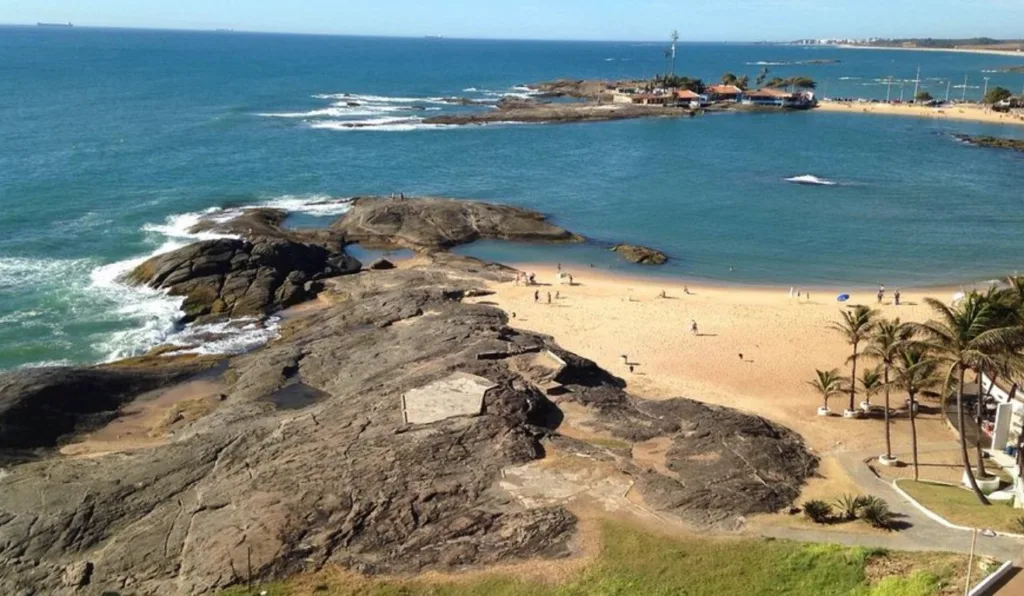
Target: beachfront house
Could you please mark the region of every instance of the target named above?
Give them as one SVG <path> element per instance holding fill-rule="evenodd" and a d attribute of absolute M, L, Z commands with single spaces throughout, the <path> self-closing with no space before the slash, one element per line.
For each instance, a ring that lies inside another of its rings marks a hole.
<path fill-rule="evenodd" d="M 744 93 L 742 89 L 734 85 L 713 85 L 708 87 L 706 91 L 707 95 L 708 101 L 713 102 L 729 102 L 736 103 L 743 99 Z"/>
<path fill-rule="evenodd" d="M 674 105 L 677 101 L 675 94 L 671 94 L 662 90 L 659 91 L 634 94 L 632 97 L 632 103 L 639 105 L 658 105 L 663 106 L 670 105 Z"/>
<path fill-rule="evenodd" d="M 785 90 L 772 88 L 765 88 L 747 92 L 743 95 L 742 104 L 747 105 L 770 107 L 795 108 L 805 108 L 810 107 L 813 103 L 813 94 L 805 92 L 790 92 Z"/>
<path fill-rule="evenodd" d="M 639 89 L 632 87 L 621 87 L 614 89 L 611 95 L 613 103 L 632 104 L 633 102 L 633 96 L 639 93 Z"/>
<path fill-rule="evenodd" d="M 679 105 L 689 106 L 691 108 L 699 108 L 708 104 L 708 97 L 687 89 L 676 91 L 676 95 Z"/>

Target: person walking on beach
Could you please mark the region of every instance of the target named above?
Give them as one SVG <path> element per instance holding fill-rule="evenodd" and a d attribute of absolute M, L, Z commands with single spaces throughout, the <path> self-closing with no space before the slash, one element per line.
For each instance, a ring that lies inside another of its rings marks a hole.
<path fill-rule="evenodd" d="M 691 331 L 694 336 L 698 335 L 698 325 L 696 321 L 695 320 L 691 320 Z"/>
<path fill-rule="evenodd" d="M 557 300 L 560 299 L 560 291 L 556 291 L 555 295 L 555 299 Z"/>
<path fill-rule="evenodd" d="M 550 304 L 551 304 L 552 300 L 552 297 L 550 292 L 547 292 L 547 303 Z"/>
<path fill-rule="evenodd" d="M 570 273 L 568 276 L 569 281 L 569 285 L 572 286 L 574 285 L 573 277 Z"/>
<path fill-rule="evenodd" d="M 689 286 L 684 285 L 684 292 L 686 295 L 690 295 L 691 293 L 688 287 Z"/>
<path fill-rule="evenodd" d="M 900 305 L 901 294 L 899 289 L 897 287 L 894 291 L 894 302 L 896 306 Z"/>
<path fill-rule="evenodd" d="M 880 305 L 882 303 L 884 296 L 884 289 L 880 288 L 877 293 L 877 301 Z"/>
<path fill-rule="evenodd" d="M 561 263 L 557 263 L 557 271 L 560 272 L 562 271 L 562 268 Z"/>
<path fill-rule="evenodd" d="M 534 299 L 535 303 L 539 302 L 539 290 L 535 290 L 534 297 Z"/>

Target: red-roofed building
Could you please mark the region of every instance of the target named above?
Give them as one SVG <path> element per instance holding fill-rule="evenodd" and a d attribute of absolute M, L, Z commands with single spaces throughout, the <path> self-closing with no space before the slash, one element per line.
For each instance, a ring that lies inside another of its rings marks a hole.
<path fill-rule="evenodd" d="M 740 101 L 743 97 L 745 91 L 734 85 L 712 85 L 707 88 L 707 96 L 709 100 L 717 102 L 722 101 Z"/>

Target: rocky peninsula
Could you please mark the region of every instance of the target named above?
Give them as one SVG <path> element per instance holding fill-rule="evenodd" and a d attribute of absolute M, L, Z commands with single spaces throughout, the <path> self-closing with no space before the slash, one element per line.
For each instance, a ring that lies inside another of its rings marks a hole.
<path fill-rule="evenodd" d="M 701 527 L 733 524 L 739 516 L 788 508 L 818 465 L 798 434 L 761 418 L 687 399 L 648 401 L 630 395 L 625 381 L 560 346 L 554 338 L 517 329 L 505 311 L 466 298 L 487 295 L 489 284 L 512 282 L 514 269 L 451 254 L 443 248 L 480 238 L 581 241 L 533 212 L 480 203 L 362 198 L 327 230 L 297 233 L 283 228 L 280 213 L 264 210 L 210 226 L 241 237 L 200 242 L 142 264 L 133 279 L 184 295 L 202 308 L 193 312 L 195 320 L 279 309 L 316 295 L 287 317 L 279 338 L 258 350 L 233 357 L 157 356 L 92 367 L 24 370 L 0 375 L 0 453 L 7 467 L 0 476 L 0 592 L 7 594 L 196 594 L 334 565 L 363 574 L 445 571 L 534 558 L 573 556 L 576 517 L 567 505 L 518 497 L 533 462 L 564 453 L 629 481 L 648 508 Z M 664 467 L 651 467 L 615 444 L 590 443 L 558 432 L 569 409 L 587 412 L 590 428 L 623 444 L 660 438 L 668 446 Z M 421 256 L 395 269 L 361 270 L 343 248 L 355 241 L 412 248 Z"/>
<path fill-rule="evenodd" d="M 475 125 L 501 123 L 552 123 L 593 122 L 656 117 L 660 118 L 693 116 L 695 112 L 689 108 L 610 103 L 602 103 L 595 101 L 566 102 L 552 103 L 533 100 L 521 100 L 498 106 L 494 110 L 432 117 L 423 121 L 427 124 L 452 125 Z"/>
<path fill-rule="evenodd" d="M 958 140 L 975 146 L 988 148 L 1012 150 L 1013 151 L 1024 152 L 1024 140 L 1006 138 L 989 136 L 978 136 L 957 134 L 953 136 Z"/>

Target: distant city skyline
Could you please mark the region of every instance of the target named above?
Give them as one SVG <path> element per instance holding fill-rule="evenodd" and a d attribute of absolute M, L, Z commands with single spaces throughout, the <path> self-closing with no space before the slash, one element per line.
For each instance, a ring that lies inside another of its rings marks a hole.
<path fill-rule="evenodd" d="M 325 0 L 263 0 L 258 2 L 193 0 L 157 1 L 141 4 L 131 0 L 91 0 L 87 3 L 70 0 L 36 0 L 0 6 L 0 23 L 32 25 L 38 22 L 71 22 L 79 26 L 100 26 L 180 29 L 232 29 L 252 32 L 397 36 L 439 35 L 457 38 L 531 39 L 652 41 L 666 39 L 673 29 L 678 29 L 683 41 L 785 41 L 807 38 L 908 38 L 915 37 L 960 38 L 973 37 L 1020 38 L 1024 21 L 1024 0 L 975 0 L 968 5 L 961 0 L 904 0 L 896 4 L 887 0 L 645 0 L 630 3 L 608 0 L 521 0 L 515 3 L 485 3 L 467 0 L 390 0 L 386 5 L 357 2 L 338 3 Z"/>

